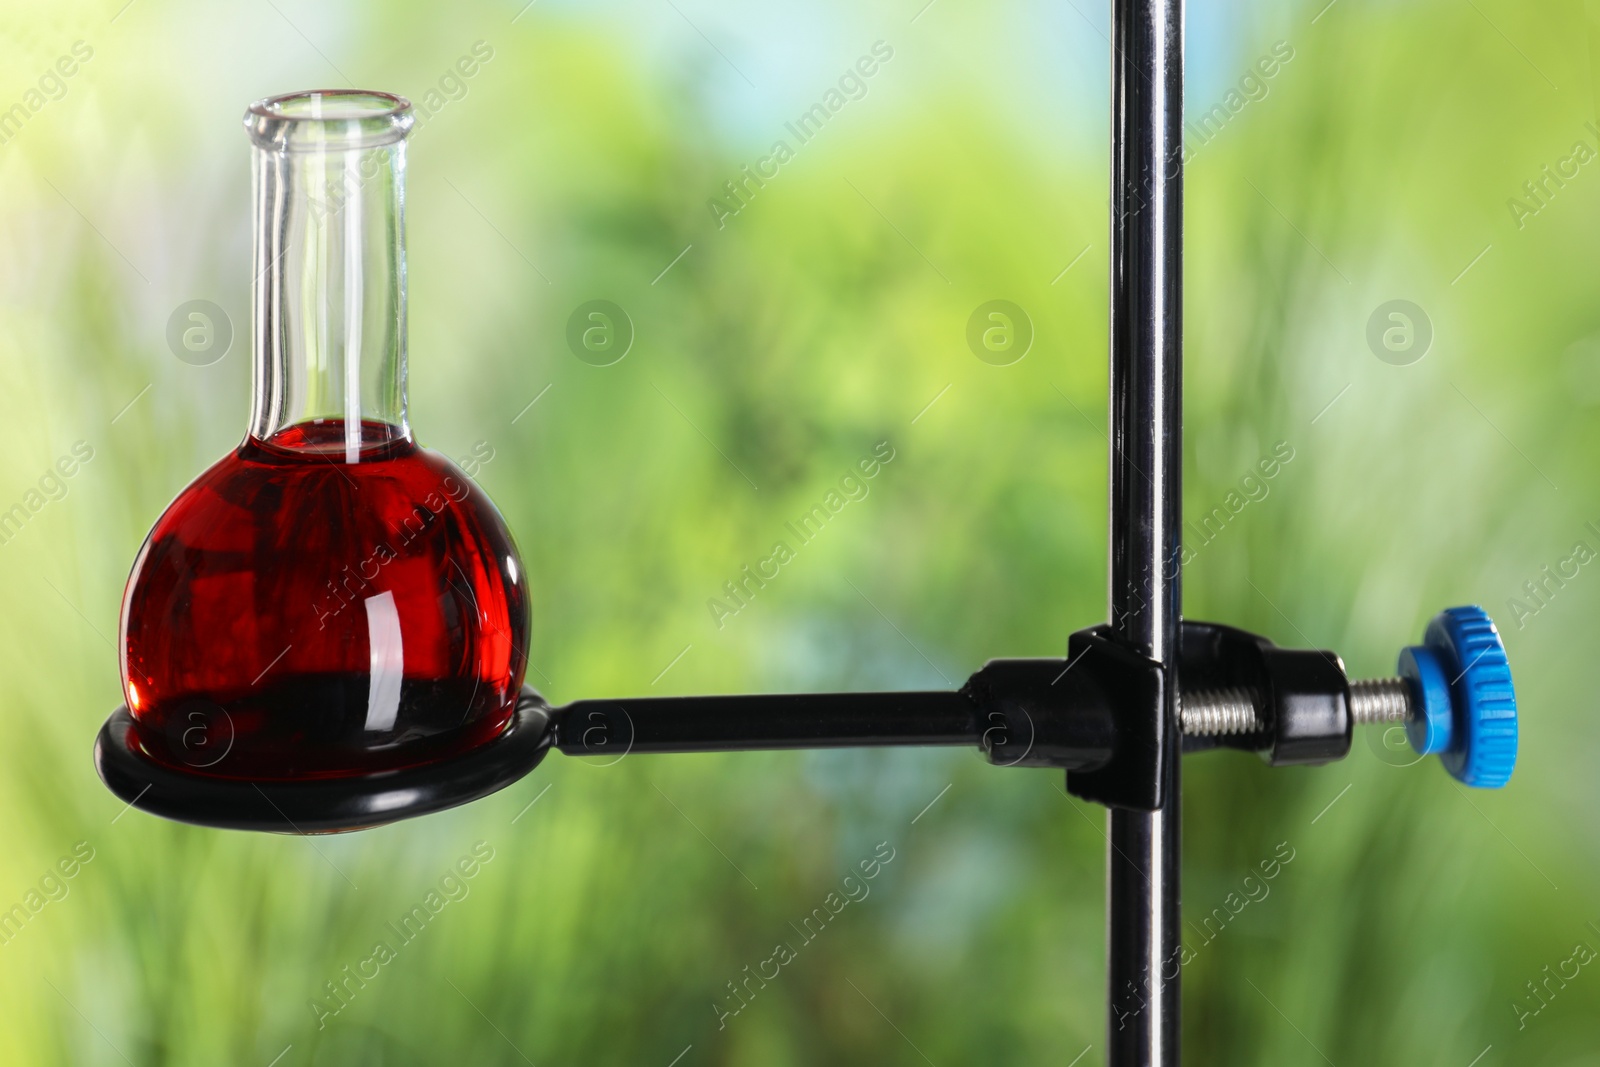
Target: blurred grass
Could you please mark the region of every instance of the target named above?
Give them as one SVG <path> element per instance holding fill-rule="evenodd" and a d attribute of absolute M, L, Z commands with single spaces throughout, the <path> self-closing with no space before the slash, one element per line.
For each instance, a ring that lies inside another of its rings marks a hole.
<path fill-rule="evenodd" d="M 23 897 L 80 840 L 96 855 L 0 953 L 0 1062 L 92 1064 L 661 1063 L 781 1064 L 982 1063 L 1103 1062 L 1103 814 L 1065 798 L 1054 774 L 991 771 L 969 754 L 903 752 L 629 759 L 606 769 L 554 757 L 532 780 L 469 808 L 355 836 L 316 840 L 210 833 L 124 812 L 93 776 L 89 740 L 118 697 L 114 644 L 121 587 L 140 540 L 172 495 L 240 436 L 247 410 L 248 165 L 237 117 L 250 98 L 342 77 L 419 96 L 479 38 L 496 56 L 415 138 L 410 188 L 412 417 L 424 442 L 459 457 L 486 440 L 496 456 L 478 475 L 516 530 L 537 596 L 531 680 L 554 700 L 625 693 L 943 686 L 995 655 L 1057 655 L 1068 631 L 1104 617 L 1105 164 L 1104 13 L 1025 6 L 842 9 L 733 15 L 704 6 L 506 6 L 166 7 L 143 0 L 131 7 L 10 8 L 2 104 L 81 37 L 96 55 L 0 152 L 0 509 L 81 438 L 96 458 L 0 552 L 0 704 L 13 736 L 1 782 L 0 910 Z M 1435 768 L 1395 769 L 1361 738 L 1349 761 L 1322 770 L 1269 771 L 1247 757 L 1212 755 L 1186 764 L 1186 912 L 1197 922 L 1285 841 L 1297 857 L 1212 944 L 1192 929 L 1184 1040 L 1191 1063 L 1469 1063 L 1599 1063 L 1600 979 L 1581 972 L 1520 1030 L 1511 1003 L 1582 942 L 1600 946 L 1591 662 L 1599 581 L 1586 569 L 1519 630 L 1505 604 L 1600 519 L 1594 456 L 1597 176 L 1591 163 L 1519 231 L 1504 202 L 1582 139 L 1595 108 L 1586 29 L 1573 9 L 1345 0 L 1332 8 L 1194 10 L 1191 38 L 1229 44 L 1191 57 L 1200 109 L 1281 38 L 1297 56 L 1190 165 L 1185 500 L 1191 516 L 1210 510 L 1281 439 L 1296 458 L 1184 573 L 1187 613 L 1342 652 L 1355 673 L 1381 673 L 1440 605 L 1479 601 L 1502 619 L 1524 701 L 1524 758 L 1509 790 L 1467 797 Z M 704 203 L 878 38 L 894 42 L 895 60 L 721 231 Z M 720 631 L 704 603 L 881 439 L 897 456 L 826 532 Z M 323 1029 L 310 1005 L 480 839 L 496 858 Z M 712 1005 L 882 840 L 898 858 L 723 1031 Z M 563 347 L 570 309 L 596 296 L 624 305 L 638 330 L 629 357 L 609 369 L 579 363 Z M 972 307 L 999 296 L 1026 307 L 1038 334 L 1028 358 L 999 369 L 973 359 L 962 338 Z M 166 316 L 190 298 L 214 299 L 234 317 L 235 348 L 214 367 L 191 368 L 165 350 Z M 1371 309 L 1397 296 L 1421 303 L 1436 327 L 1432 352 L 1409 368 L 1379 363 L 1362 340 Z M 711 39 L 761 88 L 751 91 L 705 41 Z"/>

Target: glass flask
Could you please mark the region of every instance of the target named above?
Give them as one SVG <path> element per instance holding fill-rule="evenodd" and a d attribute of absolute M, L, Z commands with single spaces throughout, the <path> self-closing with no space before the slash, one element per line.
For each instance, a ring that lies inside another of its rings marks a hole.
<path fill-rule="evenodd" d="M 275 780 L 342 777 L 414 766 L 458 754 L 495 737 L 508 724 L 522 683 L 530 619 L 525 578 L 513 540 L 493 504 L 451 460 L 416 445 L 406 418 L 405 143 L 413 121 L 409 101 L 373 91 L 316 91 L 274 97 L 252 105 L 244 119 L 253 143 L 254 250 L 252 307 L 253 409 L 243 444 L 191 483 L 161 515 L 138 554 L 125 592 L 120 627 L 122 682 L 143 753 L 178 769 L 237 779 Z"/>

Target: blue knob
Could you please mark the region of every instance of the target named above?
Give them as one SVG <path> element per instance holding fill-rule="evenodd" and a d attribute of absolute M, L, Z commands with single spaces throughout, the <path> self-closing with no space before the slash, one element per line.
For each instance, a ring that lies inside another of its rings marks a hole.
<path fill-rule="evenodd" d="M 1481 788 L 1504 787 L 1513 772 L 1519 745 L 1515 692 L 1504 645 L 1492 620 L 1480 606 L 1446 608 L 1429 623 L 1421 646 L 1410 646 L 1400 653 L 1398 671 L 1411 687 L 1414 711 L 1407 724 L 1407 738 L 1419 755 L 1440 754 L 1448 773 L 1466 785 Z"/>

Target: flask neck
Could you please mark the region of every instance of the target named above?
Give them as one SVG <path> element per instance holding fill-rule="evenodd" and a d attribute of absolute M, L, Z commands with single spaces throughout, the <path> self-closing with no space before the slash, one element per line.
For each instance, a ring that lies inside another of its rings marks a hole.
<path fill-rule="evenodd" d="M 252 105 L 244 120 L 254 145 L 254 277 L 252 298 L 253 400 L 250 435 L 264 442 L 293 443 L 354 463 L 411 436 L 406 417 L 406 312 L 404 214 L 405 138 L 412 124 L 409 101 L 386 94 L 354 91 L 317 91 L 278 96 Z"/>

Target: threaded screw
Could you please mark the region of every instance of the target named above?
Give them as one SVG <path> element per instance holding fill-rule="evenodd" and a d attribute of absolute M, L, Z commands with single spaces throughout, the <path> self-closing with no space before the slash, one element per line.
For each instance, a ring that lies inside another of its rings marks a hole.
<path fill-rule="evenodd" d="M 1180 693 L 1179 720 L 1182 733 L 1189 736 L 1223 736 L 1264 732 L 1268 729 L 1259 707 L 1259 695 L 1253 687 L 1224 687 Z M 1407 722 L 1414 714 L 1411 688 L 1403 678 L 1355 680 L 1350 685 L 1350 709 L 1353 721 L 1357 725 Z"/>

